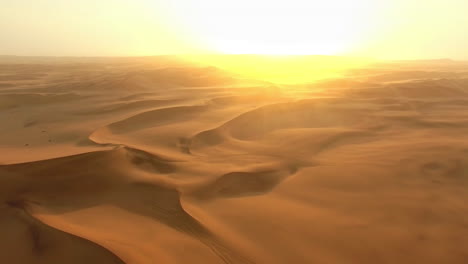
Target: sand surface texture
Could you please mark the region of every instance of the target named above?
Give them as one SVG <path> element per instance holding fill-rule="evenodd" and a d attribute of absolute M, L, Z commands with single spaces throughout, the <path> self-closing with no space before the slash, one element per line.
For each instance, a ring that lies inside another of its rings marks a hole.
<path fill-rule="evenodd" d="M 468 63 L 449 61 L 383 62 L 348 71 L 340 78 L 297 84 L 284 84 L 245 79 L 217 68 L 197 66 L 166 57 L 115 59 L 36 59 L 5 57 L 0 62 L 0 263 L 18 264 L 85 263 L 116 263 L 139 264 L 168 263 L 236 263 L 241 264 L 328 263 L 428 263 L 468 264 Z"/>

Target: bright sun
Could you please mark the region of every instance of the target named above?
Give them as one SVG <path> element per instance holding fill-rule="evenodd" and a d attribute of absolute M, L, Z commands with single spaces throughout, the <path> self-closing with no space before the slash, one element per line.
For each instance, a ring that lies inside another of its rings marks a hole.
<path fill-rule="evenodd" d="M 269 54 L 278 55 L 291 54 L 295 55 L 310 54 L 320 54 L 325 55 L 346 53 L 350 51 L 369 34 L 373 27 L 373 18 L 378 12 L 378 1 L 370 0 L 286 0 L 238 0 L 234 1 L 218 0 L 171 0 L 168 4 L 170 14 L 178 23 L 178 27 L 198 45 L 203 47 L 207 50 L 233 54 Z"/>

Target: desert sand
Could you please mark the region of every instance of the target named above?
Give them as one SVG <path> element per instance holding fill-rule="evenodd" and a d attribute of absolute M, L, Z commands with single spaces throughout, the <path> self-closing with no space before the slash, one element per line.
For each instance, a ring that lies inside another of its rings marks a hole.
<path fill-rule="evenodd" d="M 18 264 L 85 263 L 118 263 L 137 264 L 170 263 L 239 263 L 254 264 L 315 263 L 321 264 L 430 263 L 468 263 L 468 63 L 448 60 L 378 62 L 343 72 L 341 77 L 290 83 L 246 78 L 213 66 L 201 66 L 168 56 L 140 58 L 50 58 L 0 57 L 0 263 Z"/>

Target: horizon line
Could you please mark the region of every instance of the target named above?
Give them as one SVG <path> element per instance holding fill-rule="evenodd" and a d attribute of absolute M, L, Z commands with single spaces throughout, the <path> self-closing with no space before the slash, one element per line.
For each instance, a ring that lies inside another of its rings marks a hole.
<path fill-rule="evenodd" d="M 324 57 L 347 58 L 357 58 L 380 61 L 441 61 L 464 62 L 468 62 L 468 59 L 454 59 L 449 57 L 435 58 L 412 58 L 408 59 L 402 58 L 388 59 L 362 56 L 344 55 L 335 55 L 313 54 L 267 54 L 245 53 L 236 54 L 216 53 L 181 53 L 177 54 L 175 53 L 173 54 L 165 54 L 143 55 L 20 55 L 4 54 L 0 54 L 0 58 L 9 57 L 39 58 L 51 58 L 49 59 L 58 58 L 85 59 L 87 58 L 92 59 L 100 59 L 123 58 L 143 58 L 160 57 L 195 56 L 247 56 L 270 57 Z"/>

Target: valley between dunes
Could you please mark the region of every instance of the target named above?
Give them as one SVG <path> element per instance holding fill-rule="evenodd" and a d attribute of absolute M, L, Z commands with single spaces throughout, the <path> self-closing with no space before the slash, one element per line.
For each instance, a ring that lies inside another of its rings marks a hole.
<path fill-rule="evenodd" d="M 18 264 L 85 263 L 116 263 L 139 264 L 166 263 L 244 263 L 248 264 L 317 263 L 370 263 L 468 263 L 468 63 L 451 61 L 403 61 L 381 62 L 344 72 L 342 77 L 291 84 L 245 79 L 217 68 L 184 63 L 170 57 L 86 59 L 1 57 L 0 69 L 0 263 Z"/>

